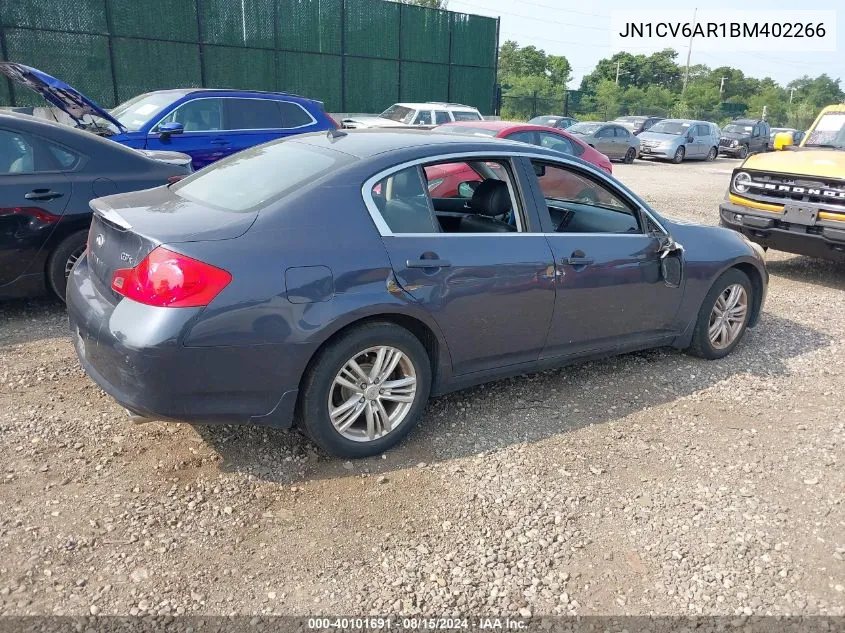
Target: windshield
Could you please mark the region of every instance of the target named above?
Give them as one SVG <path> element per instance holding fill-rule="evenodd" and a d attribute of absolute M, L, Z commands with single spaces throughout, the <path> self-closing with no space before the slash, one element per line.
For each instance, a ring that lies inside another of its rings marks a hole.
<path fill-rule="evenodd" d="M 685 134 L 692 124 L 688 122 L 672 121 L 660 121 L 651 127 L 648 132 L 653 133 L 657 133 L 675 135 L 679 136 Z"/>
<path fill-rule="evenodd" d="M 727 133 L 744 134 L 751 134 L 753 130 L 753 125 L 737 124 L 728 124 L 722 131 Z"/>
<path fill-rule="evenodd" d="M 110 111 L 111 115 L 123 125 L 128 131 L 137 131 L 155 115 L 183 96 L 180 92 L 161 92 L 157 93 L 142 94 L 119 105 Z"/>
<path fill-rule="evenodd" d="M 379 117 L 407 124 L 410 124 L 411 121 L 415 112 L 413 109 L 398 105 L 393 105 L 380 114 Z"/>
<path fill-rule="evenodd" d="M 299 191 L 303 185 L 312 184 L 339 167 L 355 160 L 351 155 L 291 141 L 279 141 L 272 143 L 255 146 L 218 161 L 171 186 L 171 191 L 180 197 L 212 207 L 234 212 L 249 212 L 257 210 L 293 191 Z"/>
<path fill-rule="evenodd" d="M 810 131 L 802 145 L 805 147 L 814 147 L 824 146 L 833 147 L 837 149 L 845 149 L 845 112 L 829 112 L 822 116 L 815 127 Z"/>
<path fill-rule="evenodd" d="M 496 135 L 496 130 L 462 125 L 445 125 L 437 128 L 436 132 L 482 136 L 493 137 Z"/>
<path fill-rule="evenodd" d="M 588 135 L 592 134 L 598 130 L 604 125 L 600 122 L 596 123 L 592 123 L 584 122 L 582 123 L 578 123 L 568 128 L 567 131 L 573 133 L 577 134 Z"/>
<path fill-rule="evenodd" d="M 529 124 L 551 126 L 553 127 L 555 123 L 562 120 L 558 117 L 539 116 L 533 118 L 528 121 Z"/>

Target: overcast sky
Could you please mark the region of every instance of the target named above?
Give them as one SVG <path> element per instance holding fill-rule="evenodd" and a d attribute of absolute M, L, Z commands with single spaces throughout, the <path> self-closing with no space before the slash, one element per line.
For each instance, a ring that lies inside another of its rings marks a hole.
<path fill-rule="evenodd" d="M 728 65 L 739 68 L 748 75 L 761 78 L 769 76 L 784 84 L 805 74 L 813 76 L 823 73 L 845 80 L 845 26 L 838 22 L 845 13 L 842 0 L 811 0 L 806 4 L 788 0 L 745 0 L 740 4 L 716 1 L 712 3 L 693 0 L 656 1 L 652 0 L 596 0 L 592 2 L 564 0 L 449 0 L 448 10 L 501 17 L 500 41 L 515 40 L 522 46 L 533 45 L 549 53 L 566 56 L 573 68 L 573 80 L 569 87 L 577 88 L 583 75 L 589 73 L 600 59 L 611 56 L 615 52 L 610 45 L 610 15 L 613 10 L 688 9 L 691 22 L 694 7 L 713 9 L 719 7 L 761 11 L 761 18 L 767 10 L 804 9 L 839 10 L 836 31 L 837 53 L 779 51 L 775 53 L 741 52 L 707 52 L 692 50 L 691 64 L 701 63 L 713 67 Z M 685 64 L 687 49 L 678 49 L 678 63 Z M 632 53 L 650 53 L 660 48 L 628 50 Z"/>

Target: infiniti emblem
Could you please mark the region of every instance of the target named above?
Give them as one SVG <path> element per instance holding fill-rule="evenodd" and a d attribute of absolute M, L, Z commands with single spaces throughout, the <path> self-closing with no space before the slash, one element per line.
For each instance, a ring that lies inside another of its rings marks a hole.
<path fill-rule="evenodd" d="M 95 244 L 96 242 L 97 247 L 102 247 L 104 243 L 104 238 L 103 234 L 98 234 L 95 239 Z"/>

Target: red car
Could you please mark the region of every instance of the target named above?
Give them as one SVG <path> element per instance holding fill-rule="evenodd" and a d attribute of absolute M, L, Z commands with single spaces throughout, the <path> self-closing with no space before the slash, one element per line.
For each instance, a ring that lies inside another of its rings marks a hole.
<path fill-rule="evenodd" d="M 591 163 L 606 172 L 612 175 L 612 164 L 608 157 L 564 130 L 545 126 L 503 121 L 468 121 L 445 124 L 435 128 L 438 132 L 475 135 L 503 138 L 527 143 L 557 150 L 563 153 L 576 156 Z M 437 198 L 460 197 L 459 188 L 461 183 L 474 182 L 484 179 L 464 163 L 434 166 L 425 168 L 430 196 Z"/>

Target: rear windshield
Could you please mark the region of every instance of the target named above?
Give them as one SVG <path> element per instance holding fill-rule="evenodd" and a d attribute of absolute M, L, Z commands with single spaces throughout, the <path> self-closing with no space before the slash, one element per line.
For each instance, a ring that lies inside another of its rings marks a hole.
<path fill-rule="evenodd" d="M 561 120 L 560 117 L 549 117 L 539 116 L 541 117 L 536 117 L 529 120 L 528 123 L 531 124 L 550 126 L 554 126 L 557 121 Z"/>
<path fill-rule="evenodd" d="M 582 122 L 574 125 L 568 128 L 567 131 L 576 134 L 590 135 L 600 129 L 604 124 L 600 122 L 594 123 L 586 122 Z"/>
<path fill-rule="evenodd" d="M 452 113 L 455 121 L 474 121 L 483 120 L 480 114 L 476 112 L 466 111 L 453 111 Z"/>
<path fill-rule="evenodd" d="M 214 208 L 235 212 L 250 212 L 258 210 L 304 184 L 309 184 L 337 168 L 357 159 L 352 155 L 290 141 L 284 142 L 278 141 L 248 149 L 219 161 L 171 186 L 170 190 L 182 198 Z"/>

